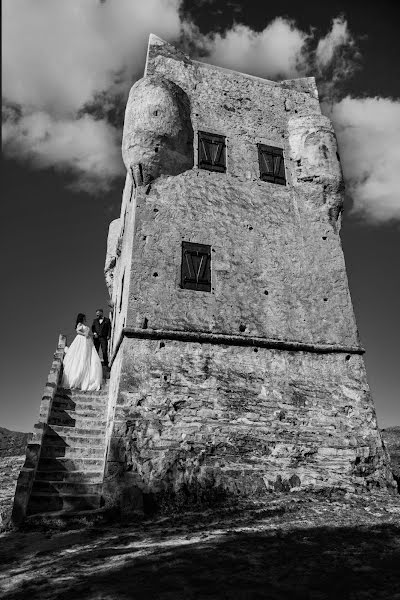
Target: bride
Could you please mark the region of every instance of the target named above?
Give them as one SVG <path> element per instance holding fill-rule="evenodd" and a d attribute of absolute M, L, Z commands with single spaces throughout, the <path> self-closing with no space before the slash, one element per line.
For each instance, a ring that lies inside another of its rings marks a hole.
<path fill-rule="evenodd" d="M 62 387 L 71 389 L 78 388 L 84 391 L 98 391 L 101 387 L 103 374 L 101 361 L 92 341 L 92 333 L 90 329 L 86 324 L 86 318 L 84 314 L 79 313 L 76 320 L 76 329 L 77 335 L 68 350 L 64 358 L 63 367 Z"/>

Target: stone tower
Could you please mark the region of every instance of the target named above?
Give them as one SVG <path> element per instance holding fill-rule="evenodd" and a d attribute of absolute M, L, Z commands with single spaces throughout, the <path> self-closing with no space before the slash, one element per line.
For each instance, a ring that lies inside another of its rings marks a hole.
<path fill-rule="evenodd" d="M 334 131 L 328 118 L 321 114 L 314 77 L 274 82 L 194 61 L 151 34 L 144 77 L 132 87 L 127 104 L 122 149 L 127 172 L 120 219 L 111 222 L 106 265 L 106 277 L 114 307 L 114 330 L 104 494 L 134 504 L 135 494 L 160 494 L 193 486 L 205 489 L 217 487 L 228 494 L 265 495 L 268 490 L 313 489 L 324 487 L 390 487 L 392 483 L 368 385 L 349 291 L 339 233 L 344 187 Z"/>
<path fill-rule="evenodd" d="M 351 301 L 339 235 L 344 186 L 334 131 L 328 118 L 321 114 L 314 77 L 275 82 L 194 61 L 152 34 L 149 43 L 145 74 L 131 89 L 126 110 L 122 152 L 127 171 L 120 218 L 110 224 L 105 272 L 113 308 L 112 364 L 109 385 L 95 398 L 58 388 L 64 341 L 60 343 L 41 405 L 41 417 L 18 484 L 14 513 L 16 520 L 40 510 L 81 510 L 116 504 L 125 509 L 141 507 L 144 498 L 156 503 L 178 492 L 265 498 L 271 490 L 338 488 L 391 488 L 393 483 L 368 384 Z M 34 501 L 26 508 L 31 488 Z"/>

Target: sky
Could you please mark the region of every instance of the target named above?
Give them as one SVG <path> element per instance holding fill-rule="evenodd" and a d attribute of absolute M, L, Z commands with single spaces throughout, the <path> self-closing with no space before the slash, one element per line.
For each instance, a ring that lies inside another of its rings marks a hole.
<path fill-rule="evenodd" d="M 103 274 L 108 224 L 119 215 L 124 176 L 120 147 L 125 105 L 130 86 L 142 76 L 150 31 L 179 47 L 195 59 L 274 80 L 312 75 L 316 77 L 323 112 L 331 118 L 336 130 L 346 185 L 346 198 L 341 235 L 354 307 L 380 427 L 400 425 L 399 297 L 400 289 L 400 43 L 395 1 L 371 0 L 262 3 L 254 0 L 73 0 L 2 0 L 2 186 L 1 227 L 3 290 L 1 297 L 2 326 L 0 427 L 29 432 L 37 418 L 42 392 L 60 331 L 73 340 L 75 314 L 85 311 L 90 321 L 98 307 L 107 310 L 108 299 Z"/>

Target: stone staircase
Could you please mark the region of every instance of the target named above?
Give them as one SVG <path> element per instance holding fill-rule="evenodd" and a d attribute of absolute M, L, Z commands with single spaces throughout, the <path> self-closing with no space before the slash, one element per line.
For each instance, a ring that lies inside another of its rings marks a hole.
<path fill-rule="evenodd" d="M 108 381 L 99 392 L 84 392 L 80 390 L 69 390 L 58 387 L 53 400 L 43 439 L 41 452 L 27 508 L 27 517 L 43 515 L 50 516 L 78 513 L 97 510 L 102 507 L 102 489 L 105 455 L 105 435 L 107 411 Z"/>

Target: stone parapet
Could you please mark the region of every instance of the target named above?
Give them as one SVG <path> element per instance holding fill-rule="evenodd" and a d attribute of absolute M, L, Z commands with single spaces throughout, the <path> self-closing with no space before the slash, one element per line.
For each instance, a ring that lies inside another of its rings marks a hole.
<path fill-rule="evenodd" d="M 20 472 L 17 483 L 12 514 L 12 521 L 16 526 L 25 518 L 28 504 L 38 465 L 41 453 L 44 436 L 46 432 L 49 417 L 59 381 L 60 381 L 62 370 L 62 360 L 64 355 L 66 343 L 66 337 L 60 333 L 57 347 L 48 376 L 40 406 L 38 422 L 35 424 L 33 434 L 27 446 L 25 462 Z"/>

